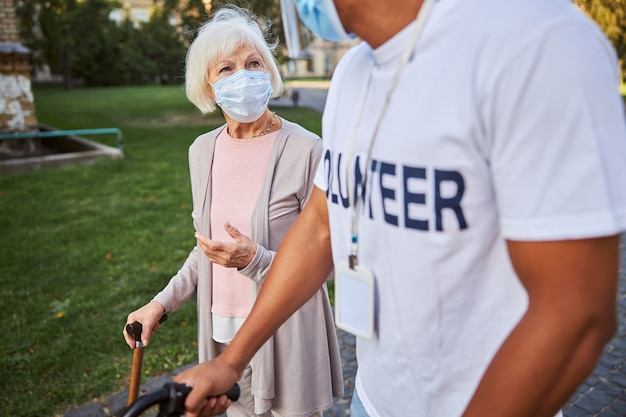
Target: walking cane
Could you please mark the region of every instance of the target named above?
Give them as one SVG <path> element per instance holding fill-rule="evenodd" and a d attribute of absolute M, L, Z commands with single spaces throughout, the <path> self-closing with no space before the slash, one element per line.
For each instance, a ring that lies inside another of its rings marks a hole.
<path fill-rule="evenodd" d="M 133 354 L 129 390 L 127 402 L 127 408 L 137 399 L 140 385 L 144 346 L 141 340 L 142 324 L 138 322 L 126 324 L 126 332 L 134 338 L 135 342 L 135 347 L 133 350 Z M 160 317 L 159 323 L 164 323 L 167 319 L 167 313 Z"/>

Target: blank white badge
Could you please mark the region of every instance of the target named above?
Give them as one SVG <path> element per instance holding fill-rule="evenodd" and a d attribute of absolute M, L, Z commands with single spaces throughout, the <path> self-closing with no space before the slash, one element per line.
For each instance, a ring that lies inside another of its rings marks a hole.
<path fill-rule="evenodd" d="M 335 318 L 337 327 L 355 335 L 370 339 L 374 337 L 374 276 L 371 271 L 358 265 L 352 270 L 346 261 L 339 261 L 335 263 Z"/>

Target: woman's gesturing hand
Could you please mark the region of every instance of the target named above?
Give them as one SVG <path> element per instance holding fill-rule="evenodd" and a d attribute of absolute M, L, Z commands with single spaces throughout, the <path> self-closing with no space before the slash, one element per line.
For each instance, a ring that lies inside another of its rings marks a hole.
<path fill-rule="evenodd" d="M 256 254 L 257 244 L 248 237 L 240 233 L 239 230 L 228 223 L 223 226 L 228 234 L 233 238 L 233 242 L 219 242 L 208 238 L 196 232 L 195 236 L 199 245 L 211 262 L 215 263 L 228 268 L 232 268 L 243 269 L 250 263 Z"/>

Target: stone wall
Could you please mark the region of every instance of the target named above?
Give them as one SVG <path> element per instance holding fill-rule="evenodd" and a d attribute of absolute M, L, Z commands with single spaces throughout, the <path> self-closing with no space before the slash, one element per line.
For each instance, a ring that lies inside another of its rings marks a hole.
<path fill-rule="evenodd" d="M 30 76 L 31 66 L 29 62 L 30 58 L 30 51 L 19 43 L 0 42 L 0 133 L 9 132 L 23 132 L 37 129 L 37 120 L 35 114 L 35 109 Z"/>
<path fill-rule="evenodd" d="M 15 12 L 15 6 L 13 0 L 0 0 L 0 133 L 5 132 L 28 131 L 37 128 L 35 113 L 34 100 L 31 87 L 31 79 L 30 50 L 20 43 L 17 18 Z"/>
<path fill-rule="evenodd" d="M 34 99 L 31 86 L 31 51 L 20 43 L 18 25 L 13 0 L 0 0 L 0 134 L 9 133 L 38 132 L 38 124 L 35 111 Z M 14 156 L 32 153 L 37 149 L 38 139 L 31 138 L 15 140 L 0 139 L 0 156 Z"/>
<path fill-rule="evenodd" d="M 12 0 L 0 0 L 0 42 L 10 42 L 19 43 L 18 27 L 15 15 L 15 6 Z"/>

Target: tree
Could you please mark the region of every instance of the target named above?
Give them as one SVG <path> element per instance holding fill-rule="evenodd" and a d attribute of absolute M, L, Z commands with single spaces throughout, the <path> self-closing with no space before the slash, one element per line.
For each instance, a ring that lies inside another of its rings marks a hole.
<path fill-rule="evenodd" d="M 280 46 L 277 50 L 277 57 L 280 62 L 289 59 L 281 54 L 285 46 L 285 40 L 283 30 L 280 6 L 280 0 L 253 0 L 249 1 L 245 0 L 211 0 L 211 6 L 209 13 L 222 7 L 227 4 L 234 4 L 240 7 L 248 9 L 258 17 L 262 26 L 269 25 L 269 42 L 278 42 Z M 199 25 L 197 24 L 192 27 L 187 27 L 188 30 L 192 30 L 190 33 L 194 36 Z M 204 22 L 207 19 L 205 18 L 198 23 Z M 175 2 L 179 0 L 165 0 Z M 201 0 L 188 0 L 195 1 L 201 2 Z"/>
<path fill-rule="evenodd" d="M 210 11 L 202 0 L 163 0 L 162 5 L 162 14 L 173 17 L 177 20 L 176 25 L 181 35 L 186 48 L 193 40 L 199 28 L 208 18 Z"/>
<path fill-rule="evenodd" d="M 64 84 L 67 89 L 72 88 L 73 74 L 73 60 L 80 51 L 97 46 L 103 51 L 111 46 L 108 41 L 112 40 L 113 22 L 107 17 L 114 8 L 119 7 L 118 3 L 105 0 L 16 0 L 16 13 L 20 26 L 20 35 L 24 42 L 33 52 L 34 61 L 36 65 L 48 64 L 53 72 L 63 75 Z"/>
<path fill-rule="evenodd" d="M 186 45 L 178 28 L 171 24 L 169 14 L 163 9 L 155 9 L 149 21 L 141 24 L 139 33 L 138 46 L 154 71 L 154 76 L 153 81 L 157 81 L 161 84 L 167 84 L 174 81 L 182 83 L 184 72 L 184 65 Z"/>
<path fill-rule="evenodd" d="M 131 85 L 152 84 L 157 77 L 159 72 L 157 67 L 149 58 L 142 44 L 142 39 L 144 36 L 144 31 L 131 20 L 129 15 L 119 25 L 119 36 L 116 47 L 117 57 L 111 64 L 110 71 L 110 75 L 113 77 L 111 85 Z"/>
<path fill-rule="evenodd" d="M 597 22 L 614 46 L 620 61 L 620 68 L 622 75 L 626 73 L 626 0 L 575 0 L 575 4 L 592 19 Z"/>
<path fill-rule="evenodd" d="M 84 0 L 78 4 L 71 21 L 72 27 L 70 34 L 72 48 L 68 51 L 70 55 L 69 60 L 72 79 L 79 79 L 89 86 L 98 86 L 117 85 L 118 74 L 115 70 L 117 62 L 120 58 L 119 46 L 124 33 L 120 27 L 113 21 L 109 17 L 112 7 L 108 0 Z"/>
<path fill-rule="evenodd" d="M 182 81 L 186 49 L 194 39 L 199 28 L 208 18 L 212 11 L 228 3 L 235 3 L 241 7 L 248 8 L 259 17 L 259 24 L 270 26 L 270 42 L 284 40 L 280 15 L 279 0 L 229 1 L 219 0 L 154 0 L 150 21 L 139 24 L 131 21 L 129 15 L 119 24 L 110 19 L 111 12 L 122 7 L 117 0 L 16 0 L 16 12 L 20 25 L 20 34 L 25 45 L 31 49 L 35 66 L 49 65 L 52 72 L 63 76 L 65 88 L 70 89 L 77 78 L 89 86 L 100 86 L 173 82 Z"/>
<path fill-rule="evenodd" d="M 68 17 L 75 5 L 74 0 L 53 0 L 46 2 L 35 0 L 22 0 L 17 2 L 16 14 L 20 23 L 20 35 L 26 46 L 32 50 L 35 65 L 48 64 L 53 72 L 63 73 L 66 87 L 70 88 L 68 75 L 69 67 L 68 57 L 69 41 L 66 36 L 68 25 Z"/>

